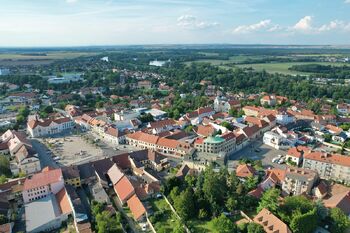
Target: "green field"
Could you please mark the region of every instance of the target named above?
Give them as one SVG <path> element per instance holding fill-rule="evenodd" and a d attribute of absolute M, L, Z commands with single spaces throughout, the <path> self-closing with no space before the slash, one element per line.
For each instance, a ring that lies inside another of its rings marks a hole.
<path fill-rule="evenodd" d="M 235 65 L 236 67 L 247 68 L 251 67 L 255 70 L 260 71 L 265 70 L 270 73 L 277 73 L 295 75 L 299 74 L 300 75 L 309 75 L 309 73 L 301 72 L 291 70 L 287 69 L 295 65 L 318 64 L 323 65 L 340 66 L 344 65 L 344 63 L 340 63 L 322 62 L 288 62 L 286 63 L 267 63 L 249 64 Z"/>
<path fill-rule="evenodd" d="M 336 66 L 342 66 L 347 64 L 339 62 L 283 62 L 267 63 L 245 64 L 234 64 L 237 63 L 243 63 L 248 59 L 254 61 L 262 58 L 265 56 L 253 56 L 239 55 L 231 57 L 229 60 L 211 59 L 202 59 L 194 61 L 189 62 L 185 62 L 186 65 L 190 65 L 192 63 L 209 63 L 215 66 L 218 66 L 224 69 L 230 69 L 234 67 L 247 68 L 252 68 L 257 71 L 261 71 L 264 70 L 270 73 L 277 73 L 293 75 L 310 75 L 310 73 L 294 71 L 288 69 L 294 65 L 313 64 L 327 65 Z M 281 58 L 285 56 L 277 56 Z M 300 56 L 305 56 L 304 54 Z"/>
<path fill-rule="evenodd" d="M 27 54 L 23 53 L 24 54 L 12 53 L 0 53 L 0 60 L 10 60 L 8 59 L 15 60 L 49 60 L 66 59 L 70 59 L 79 57 L 83 56 L 87 56 L 96 55 L 96 53 L 84 52 L 49 52 L 47 53 L 43 52 L 42 54 L 38 52 L 38 55 L 31 54 Z"/>

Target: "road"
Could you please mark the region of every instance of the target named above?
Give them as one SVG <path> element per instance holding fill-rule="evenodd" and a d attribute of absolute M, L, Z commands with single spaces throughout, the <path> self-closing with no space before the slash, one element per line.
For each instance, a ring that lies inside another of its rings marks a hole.
<path fill-rule="evenodd" d="M 282 164 L 272 163 L 272 159 L 277 156 L 280 155 L 286 155 L 286 151 L 280 150 L 275 149 L 264 144 L 263 144 L 261 139 L 253 142 L 252 143 L 241 150 L 231 155 L 229 160 L 228 163 L 231 164 L 233 159 L 234 160 L 238 160 L 242 158 L 248 158 L 254 160 L 261 160 L 264 167 L 264 168 L 273 167 L 278 168 L 282 168 L 282 169 L 286 167 L 286 165 Z M 260 152 L 256 152 L 255 149 L 260 149 Z"/>
<path fill-rule="evenodd" d="M 41 167 L 43 168 L 49 166 L 54 168 L 58 168 L 60 166 L 52 159 L 51 154 L 48 153 L 49 149 L 37 139 L 31 139 L 31 142 L 35 151 L 37 151 L 39 159 L 41 163 Z"/>

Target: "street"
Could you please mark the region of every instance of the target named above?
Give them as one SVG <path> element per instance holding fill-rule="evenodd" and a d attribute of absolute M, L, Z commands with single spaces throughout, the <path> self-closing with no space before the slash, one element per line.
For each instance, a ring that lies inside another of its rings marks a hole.
<path fill-rule="evenodd" d="M 57 163 L 53 160 L 50 153 L 48 153 L 49 149 L 37 139 L 31 139 L 32 144 L 35 151 L 37 151 L 39 159 L 41 163 L 41 167 L 43 168 L 49 166 L 54 168 L 58 168 L 59 167 Z"/>

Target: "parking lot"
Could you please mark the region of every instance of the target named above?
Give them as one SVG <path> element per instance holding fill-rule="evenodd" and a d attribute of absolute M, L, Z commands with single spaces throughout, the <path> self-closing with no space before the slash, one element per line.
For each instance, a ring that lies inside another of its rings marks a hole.
<path fill-rule="evenodd" d="M 234 166 L 235 163 L 239 160 L 243 158 L 248 158 L 254 160 L 261 160 L 264 168 L 272 167 L 279 168 L 284 168 L 287 166 L 284 164 L 272 163 L 272 159 L 278 156 L 279 155 L 285 156 L 286 155 L 286 151 L 281 150 L 277 150 L 271 147 L 264 144 L 263 144 L 261 140 L 257 140 L 239 151 L 230 156 L 230 160 L 228 162 L 228 167 Z"/>

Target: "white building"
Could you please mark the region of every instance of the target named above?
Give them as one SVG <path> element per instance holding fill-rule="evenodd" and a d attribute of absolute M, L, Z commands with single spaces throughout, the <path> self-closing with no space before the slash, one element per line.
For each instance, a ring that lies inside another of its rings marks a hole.
<path fill-rule="evenodd" d="M 24 183 L 22 194 L 24 203 L 27 203 L 46 197 L 51 194 L 57 194 L 60 190 L 64 188 L 64 181 L 61 169 L 55 169 L 46 167 L 39 173 L 35 174 L 31 177 L 27 178 Z"/>
<path fill-rule="evenodd" d="M 53 120 L 51 119 L 37 119 L 37 118 L 30 120 L 29 119 L 27 125 L 27 129 L 28 135 L 29 133 L 31 137 L 43 137 L 61 133 L 67 131 L 71 130 L 74 126 L 74 123 L 71 118 L 67 117 L 62 117 L 64 118 L 58 118 Z"/>
<path fill-rule="evenodd" d="M 276 115 L 276 122 L 281 125 L 287 125 L 291 123 L 294 123 L 296 120 L 294 116 L 286 112 L 278 112 Z"/>
<path fill-rule="evenodd" d="M 288 148 L 289 147 L 289 143 L 286 143 L 285 138 L 284 138 L 278 134 L 274 132 L 270 131 L 264 133 L 263 139 L 263 143 L 276 149 Z"/>

